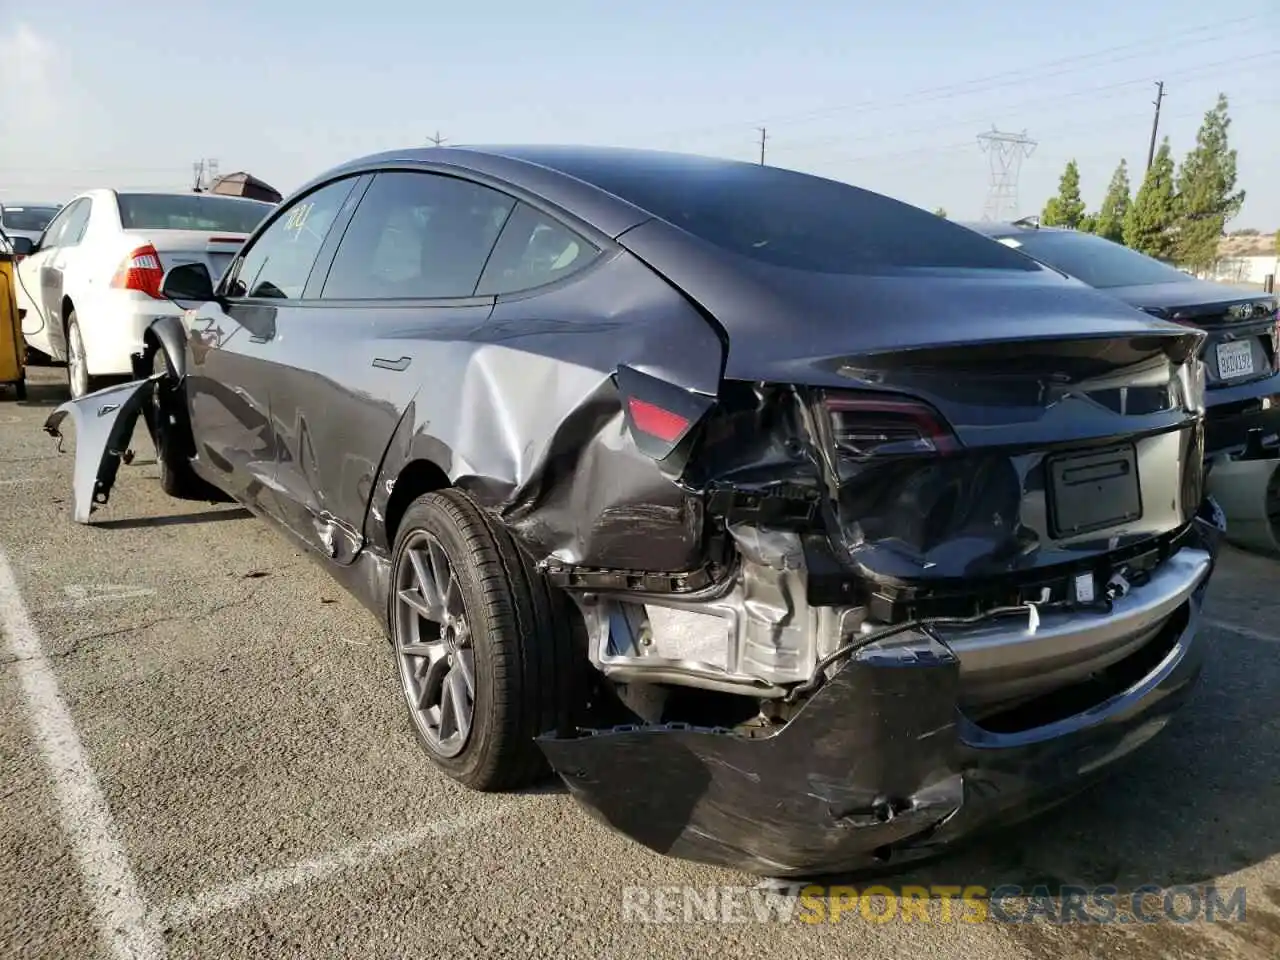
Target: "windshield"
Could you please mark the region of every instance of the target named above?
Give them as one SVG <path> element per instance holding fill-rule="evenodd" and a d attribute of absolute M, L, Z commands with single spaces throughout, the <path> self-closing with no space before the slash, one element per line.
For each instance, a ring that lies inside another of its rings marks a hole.
<path fill-rule="evenodd" d="M 60 208 L 55 206 L 5 206 L 0 214 L 0 223 L 6 229 L 38 233 L 42 232 L 48 223 L 56 214 Z"/>
<path fill-rule="evenodd" d="M 160 229 L 239 233 L 251 233 L 268 213 L 273 209 L 273 205 L 255 200 L 198 194 L 184 195 L 152 194 L 120 194 L 118 198 L 122 225 L 127 230 L 139 229 L 148 230 Z"/>
<path fill-rule="evenodd" d="M 830 274 L 874 274 L 914 268 L 990 269 L 1040 271 L 1040 266 L 930 212 L 848 184 L 768 166 L 659 153 L 637 152 L 554 154 L 553 149 L 525 152 L 528 156 L 596 186 L 719 247 L 760 262 L 791 269 Z"/>
<path fill-rule="evenodd" d="M 1001 242 L 1017 247 L 1029 255 L 1094 287 L 1103 289 L 1127 286 L 1159 284 L 1186 281 L 1188 276 L 1174 268 L 1124 246 L 1091 234 L 1068 231 L 1049 230 L 1045 231 L 1027 230 L 1014 237 L 1002 238 Z"/>

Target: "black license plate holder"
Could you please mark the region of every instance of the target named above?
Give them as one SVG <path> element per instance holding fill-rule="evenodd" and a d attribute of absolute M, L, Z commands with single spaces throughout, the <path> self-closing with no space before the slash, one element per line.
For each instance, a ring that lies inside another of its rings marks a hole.
<path fill-rule="evenodd" d="M 1132 443 L 1084 452 L 1060 455 L 1050 458 L 1047 463 L 1048 511 L 1052 535 L 1057 539 L 1072 537 L 1139 520 L 1143 515 L 1136 452 Z"/>

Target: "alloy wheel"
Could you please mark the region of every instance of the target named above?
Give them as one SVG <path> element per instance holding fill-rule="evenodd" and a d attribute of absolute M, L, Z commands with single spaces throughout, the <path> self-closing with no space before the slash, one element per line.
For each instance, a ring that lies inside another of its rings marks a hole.
<path fill-rule="evenodd" d="M 68 363 L 69 385 L 70 391 L 73 398 L 80 398 L 88 393 L 89 378 L 85 353 L 81 335 L 77 324 L 72 323 L 68 330 Z"/>
<path fill-rule="evenodd" d="M 458 580 L 446 552 L 438 540 L 426 531 L 417 531 L 406 540 L 397 570 L 394 633 L 401 683 L 412 716 L 429 748 L 443 758 L 456 757 L 465 747 L 472 728 L 475 708 L 475 669 L 474 646 Z"/>

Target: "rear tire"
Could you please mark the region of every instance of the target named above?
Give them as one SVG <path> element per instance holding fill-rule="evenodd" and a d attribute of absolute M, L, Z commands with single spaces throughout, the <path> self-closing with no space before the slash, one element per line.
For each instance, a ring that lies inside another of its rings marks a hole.
<path fill-rule="evenodd" d="M 481 792 L 520 788 L 548 776 L 551 770 L 533 739 L 546 732 L 569 730 L 582 698 L 585 661 L 575 631 L 578 616 L 568 597 L 546 581 L 509 533 L 459 490 L 448 490 L 419 496 L 407 509 L 396 536 L 388 600 L 391 631 L 402 687 L 413 728 L 430 759 L 451 778 Z"/>

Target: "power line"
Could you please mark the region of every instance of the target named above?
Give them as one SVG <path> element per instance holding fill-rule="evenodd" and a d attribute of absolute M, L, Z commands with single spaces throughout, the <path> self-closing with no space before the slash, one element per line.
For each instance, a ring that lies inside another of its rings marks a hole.
<path fill-rule="evenodd" d="M 1156 81 L 1157 91 L 1157 96 L 1155 101 L 1153 101 L 1155 109 L 1148 153 L 1146 169 L 1149 170 L 1152 165 L 1156 146 L 1157 133 L 1159 124 L 1161 105 L 1164 98 L 1164 80 Z"/>
<path fill-rule="evenodd" d="M 986 221 L 1003 219 L 1004 211 L 1008 210 L 1010 219 L 1016 218 L 1018 213 L 1018 183 L 1022 161 L 1034 151 L 1037 142 L 1029 138 L 1025 130 L 1020 133 L 1000 132 L 993 126 L 991 130 L 978 135 L 979 145 L 989 156 L 991 178 L 982 217 Z"/>
<path fill-rule="evenodd" d="M 719 130 L 739 129 L 749 123 L 753 125 L 787 123 L 819 118 L 851 110 L 879 110 L 950 98 L 983 91 L 983 84 L 995 88 L 1026 82 L 1030 75 L 1040 79 L 1068 74 L 1087 67 L 1077 66 L 1071 69 L 1044 73 L 1045 69 L 1071 64 L 1079 64 L 1102 57 L 1108 57 L 1108 64 L 1134 59 L 1154 52 L 1159 54 L 1162 63 L 1167 63 L 1171 46 L 1192 42 L 1202 45 L 1208 38 L 1193 35 L 1214 32 L 1268 18 L 1269 14 L 1254 14 L 1229 20 L 1220 20 L 1174 31 L 1162 31 L 1160 36 L 1040 63 L 958 82 L 915 89 L 892 101 L 877 99 L 848 102 L 817 110 L 790 114 L 780 114 L 767 118 L 671 131 L 666 136 L 678 137 Z M 1156 48 L 1117 57 L 1116 53 L 1149 47 Z"/>
<path fill-rule="evenodd" d="M 892 160 L 896 163 L 901 159 L 921 155 L 931 155 L 972 150 L 973 139 L 940 145 L 932 145 L 885 153 L 855 155 L 839 154 L 833 155 L 844 162 L 868 162 Z M 1129 123 L 1137 119 L 1144 119 L 1147 115 L 1145 110 L 1140 114 L 1130 112 L 1102 118 L 1091 118 L 1080 123 L 1054 129 L 1054 138 L 1076 132 L 1092 132 L 1107 125 Z M 1232 100 L 1232 112 L 1242 107 L 1257 106 L 1268 106 L 1274 103 L 1280 103 L 1280 97 L 1270 97 L 1257 100 Z M 1204 110 L 1197 108 L 1189 108 L 1177 113 L 1165 113 L 1164 118 L 1169 119 L 1202 115 Z"/>
<path fill-rule="evenodd" d="M 1047 104 L 1121 89 L 1151 82 L 1146 76 L 1109 83 L 1078 88 L 1064 93 L 1036 97 L 997 107 L 1003 114 L 1027 107 L 1037 107 Z M 1168 72 L 1165 76 L 1185 79 L 1226 66 L 1245 68 L 1248 75 L 1257 75 L 1257 69 L 1252 63 L 1264 60 L 1274 60 L 1280 51 L 1270 50 L 1242 56 L 1237 56 Z M 894 136 L 898 138 L 916 133 L 930 133 L 939 129 L 970 127 L 987 121 L 990 116 L 989 109 L 985 116 L 961 120 L 952 120 L 909 129 L 894 129 Z M 883 139 L 885 135 L 879 133 L 849 138 L 837 135 L 813 139 L 786 139 L 785 148 L 808 147 L 828 143 L 856 143 Z M 1217 75 L 1212 79 L 1221 79 L 1232 74 Z"/>

